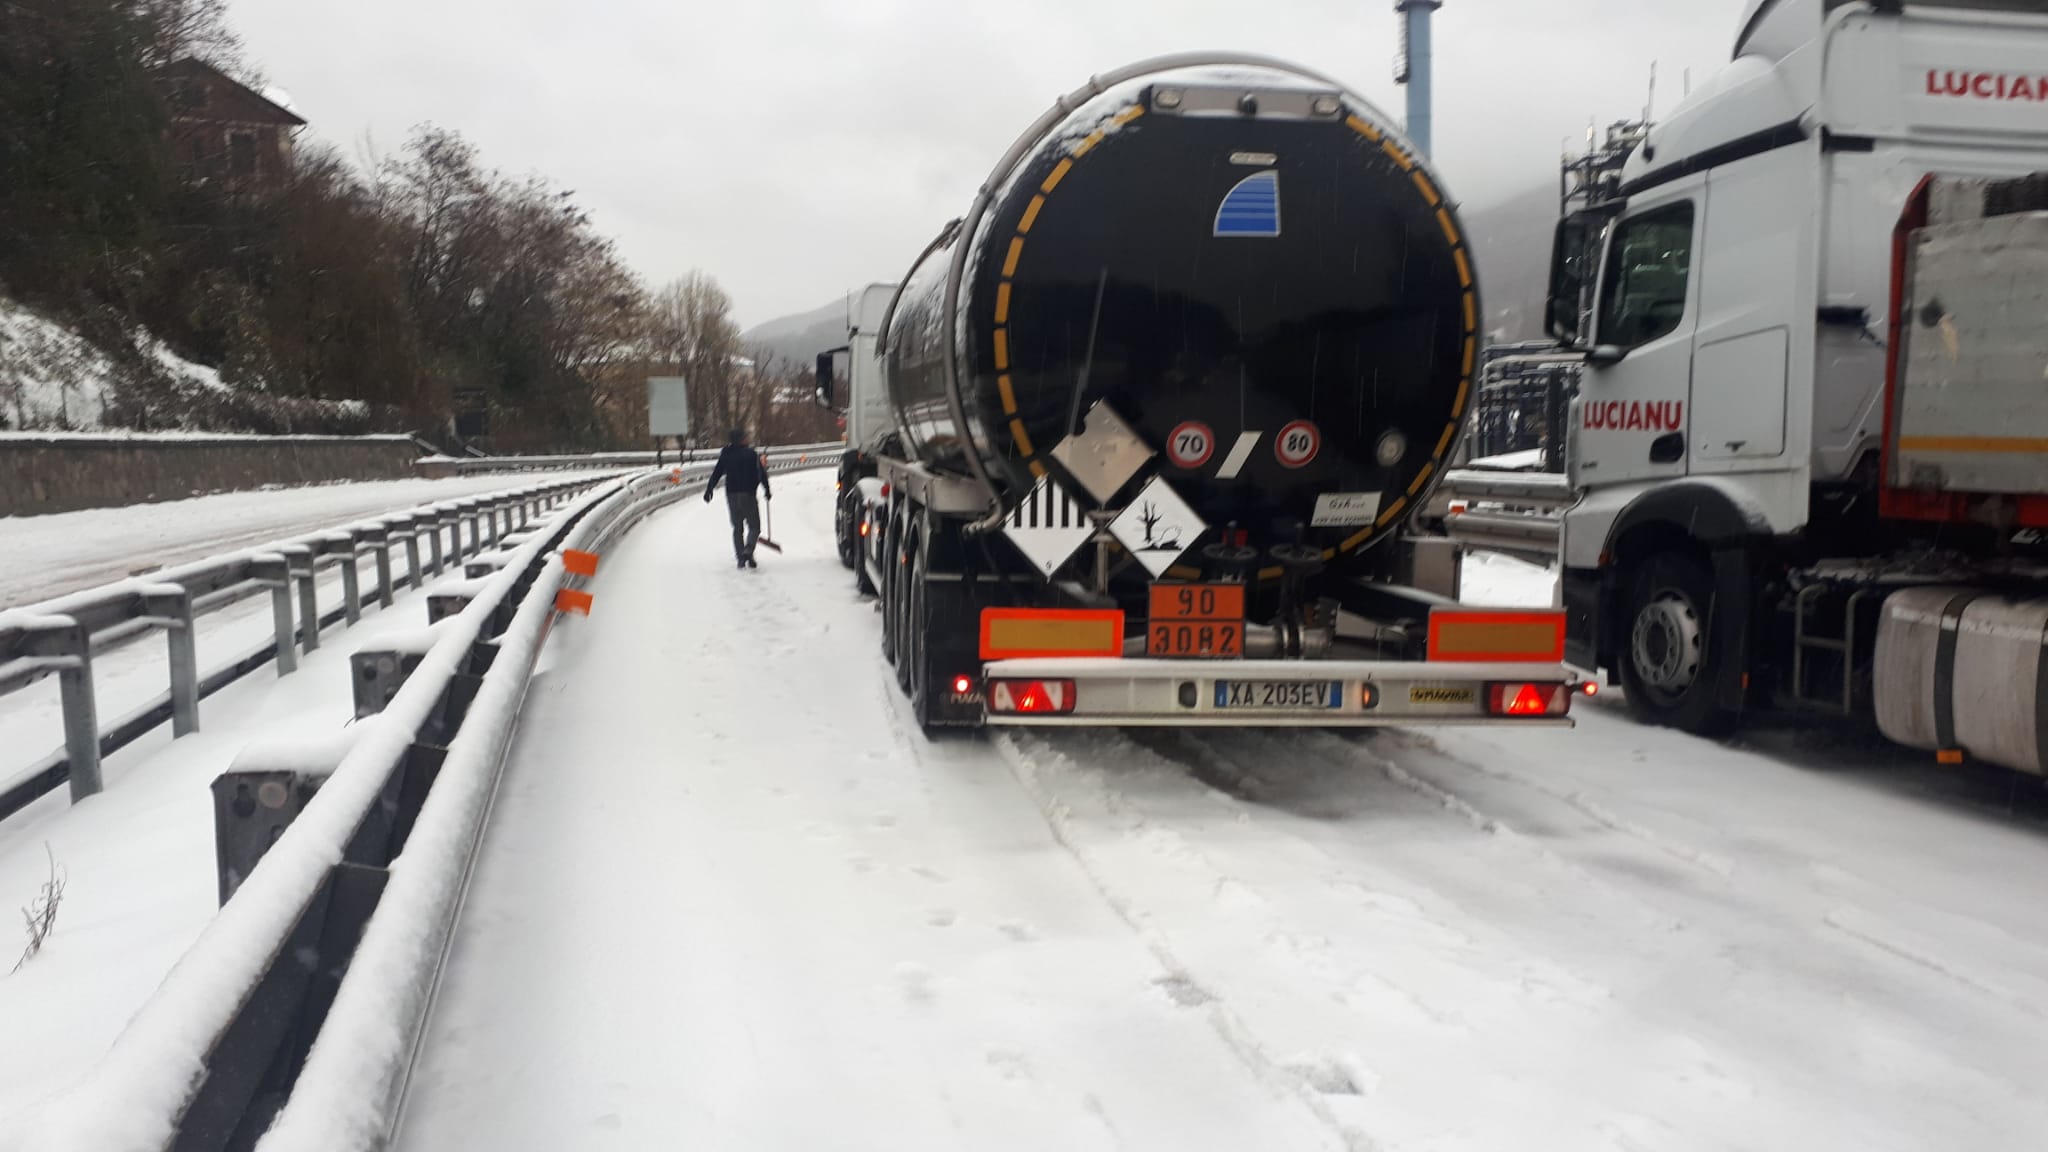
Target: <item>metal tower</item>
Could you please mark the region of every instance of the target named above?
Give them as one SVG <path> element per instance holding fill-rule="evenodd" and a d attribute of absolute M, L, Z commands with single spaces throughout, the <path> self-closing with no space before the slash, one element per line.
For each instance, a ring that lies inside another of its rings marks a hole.
<path fill-rule="evenodd" d="M 1395 81 L 1407 87 L 1406 134 L 1422 154 L 1429 155 L 1432 149 L 1432 20 L 1434 12 L 1442 7 L 1443 0 L 1395 0 L 1395 11 L 1403 18 L 1402 48 L 1396 62 Z"/>

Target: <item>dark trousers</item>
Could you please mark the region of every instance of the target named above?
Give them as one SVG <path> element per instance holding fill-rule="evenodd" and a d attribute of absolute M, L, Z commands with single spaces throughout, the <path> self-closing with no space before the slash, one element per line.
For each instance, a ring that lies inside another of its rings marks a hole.
<path fill-rule="evenodd" d="M 761 518 L 757 494 L 751 490 L 742 492 L 728 487 L 727 500 L 733 533 L 733 543 L 736 559 L 743 560 L 752 559 L 760 532 Z"/>

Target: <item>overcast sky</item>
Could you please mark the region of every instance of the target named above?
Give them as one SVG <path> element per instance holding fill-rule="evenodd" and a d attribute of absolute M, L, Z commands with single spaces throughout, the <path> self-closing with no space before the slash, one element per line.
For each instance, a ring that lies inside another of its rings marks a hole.
<path fill-rule="evenodd" d="M 815 307 L 862 283 L 896 279 L 943 221 L 959 214 L 1002 150 L 1054 98 L 1097 72 L 1161 52 L 1222 48 L 1274 54 L 1340 77 L 1399 120 L 1404 96 L 1390 79 L 1398 26 L 1388 0 L 582 0 L 230 0 L 253 62 L 290 95 L 316 135 L 359 157 L 367 140 L 389 153 L 415 124 L 431 121 L 461 131 L 500 169 L 542 173 L 574 191 L 632 264 L 654 285 L 701 267 L 727 286 L 744 325 Z M 1482 205 L 1554 176 L 1562 141 L 1642 109 L 1651 61 L 1658 62 L 1658 109 L 1671 109 L 1689 67 L 1696 82 L 1726 61 L 1744 0 L 1449 0 L 1437 19 L 1436 161 L 1452 191 L 1468 205 Z"/>

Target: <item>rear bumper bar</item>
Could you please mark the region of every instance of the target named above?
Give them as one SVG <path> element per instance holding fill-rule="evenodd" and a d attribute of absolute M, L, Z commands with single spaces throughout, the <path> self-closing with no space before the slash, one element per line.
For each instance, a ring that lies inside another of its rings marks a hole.
<path fill-rule="evenodd" d="M 1581 678 L 1560 665 L 1390 661 L 1188 660 L 1067 658 L 996 661 L 983 665 L 983 685 L 992 680 L 1057 680 L 1074 682 L 1074 711 L 1061 714 L 1005 714 L 986 709 L 986 724 L 1002 726 L 1349 727 L 1448 725 L 1572 727 L 1570 716 L 1512 717 L 1492 715 L 1488 709 L 1488 686 L 1497 683 L 1578 684 Z M 1226 698 L 1230 684 L 1339 684 L 1336 707 L 1243 708 L 1225 706 L 1219 698 L 1219 684 Z"/>

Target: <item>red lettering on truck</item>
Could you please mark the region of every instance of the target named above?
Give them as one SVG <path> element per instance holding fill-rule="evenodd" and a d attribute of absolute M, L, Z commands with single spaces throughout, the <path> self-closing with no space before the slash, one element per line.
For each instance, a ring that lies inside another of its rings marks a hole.
<path fill-rule="evenodd" d="M 1927 73 L 1927 94 L 1931 96 L 1969 98 L 1982 100 L 2039 102 L 2048 101 L 2048 76 L 2021 74 L 1929 69 Z"/>
<path fill-rule="evenodd" d="M 1585 404 L 1582 408 L 1582 426 L 1590 430 L 1610 430 L 1623 431 L 1644 430 L 1664 432 L 1681 430 L 1683 425 L 1683 401 L 1609 401 Z"/>

